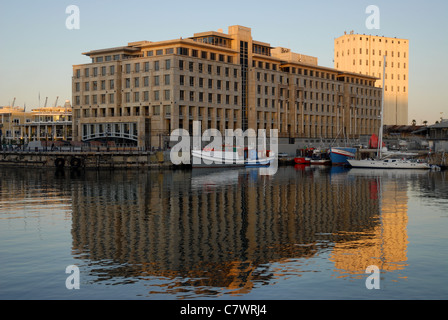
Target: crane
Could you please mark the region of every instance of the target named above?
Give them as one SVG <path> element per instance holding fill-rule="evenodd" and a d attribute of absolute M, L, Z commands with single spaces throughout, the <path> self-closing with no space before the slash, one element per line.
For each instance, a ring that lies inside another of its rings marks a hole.
<path fill-rule="evenodd" d="M 57 106 L 58 98 L 60 97 L 57 96 L 54 106 L 55 109 Z"/>

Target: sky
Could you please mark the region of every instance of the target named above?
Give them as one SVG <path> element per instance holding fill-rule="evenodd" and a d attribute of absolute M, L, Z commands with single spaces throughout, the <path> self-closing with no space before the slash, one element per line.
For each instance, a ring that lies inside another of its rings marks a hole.
<path fill-rule="evenodd" d="M 227 32 L 228 26 L 239 25 L 250 27 L 255 40 L 269 43 L 273 46 L 287 47 L 296 52 L 317 57 L 320 65 L 333 68 L 334 39 L 352 30 L 357 33 L 409 39 L 409 124 L 413 119 L 419 124 L 426 120 L 430 124 L 442 118 L 448 118 L 448 91 L 446 77 L 448 73 L 448 41 L 446 21 L 448 10 L 448 0 L 415 1 L 349 0 L 320 0 L 313 1 L 291 0 L 229 0 L 223 1 L 207 0 L 167 0 L 161 1 L 145 0 L 69 0 L 26 0 L 2 1 L 0 3 L 0 106 L 11 105 L 15 97 L 15 106 L 26 106 L 27 110 L 42 106 L 48 96 L 48 106 L 53 106 L 58 96 L 58 105 L 62 105 L 65 100 L 71 100 L 71 88 L 72 66 L 91 62 L 83 53 L 92 50 L 126 45 L 130 42 L 143 40 L 158 41 L 189 37 L 198 32 L 223 30 Z M 376 5 L 380 11 L 380 30 L 366 28 L 366 21 L 370 15 L 365 9 L 370 5 Z M 68 29 L 65 22 L 72 14 L 65 11 L 70 4 L 79 7 L 79 29 Z"/>

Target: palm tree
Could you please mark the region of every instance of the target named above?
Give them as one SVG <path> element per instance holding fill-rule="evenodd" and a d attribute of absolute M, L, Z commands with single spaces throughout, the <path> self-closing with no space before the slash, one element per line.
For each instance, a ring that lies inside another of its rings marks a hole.
<path fill-rule="evenodd" d="M 426 126 L 428 122 L 426 119 L 424 122 L 423 120 L 423 124 Z"/>
<path fill-rule="evenodd" d="M 412 120 L 412 126 L 415 126 L 416 124 L 416 120 L 414 120 L 416 119 Z"/>

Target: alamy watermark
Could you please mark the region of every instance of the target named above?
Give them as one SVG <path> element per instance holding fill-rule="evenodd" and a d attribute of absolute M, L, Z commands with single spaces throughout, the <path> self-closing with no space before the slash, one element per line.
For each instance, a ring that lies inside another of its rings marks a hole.
<path fill-rule="evenodd" d="M 75 265 L 69 265 L 71 266 L 67 266 L 65 272 L 66 274 L 70 274 L 67 278 L 65 284 L 67 289 L 71 290 L 76 289 L 80 289 L 80 273 L 79 268 Z"/>
<path fill-rule="evenodd" d="M 366 8 L 365 12 L 366 14 L 370 14 L 367 18 L 365 22 L 365 24 L 366 28 L 370 30 L 375 29 L 380 29 L 380 10 L 378 6 L 374 5 L 370 5 Z"/>
<path fill-rule="evenodd" d="M 66 7 L 66 14 L 70 14 L 69 15 L 66 19 L 65 24 L 67 29 L 72 30 L 79 30 L 80 28 L 80 11 L 78 6 L 74 5 L 71 5 Z"/>
<path fill-rule="evenodd" d="M 377 266 L 373 265 L 367 267 L 365 272 L 366 274 L 370 274 L 367 278 L 365 282 L 366 288 L 370 290 L 375 289 L 377 290 L 380 289 L 380 270 Z"/>

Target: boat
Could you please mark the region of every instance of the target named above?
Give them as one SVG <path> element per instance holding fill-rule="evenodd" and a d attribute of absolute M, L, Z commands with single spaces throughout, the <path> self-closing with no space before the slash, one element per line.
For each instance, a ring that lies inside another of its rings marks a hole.
<path fill-rule="evenodd" d="M 251 150 L 246 149 L 245 152 L 246 157 L 245 157 L 244 161 L 244 165 L 247 167 L 252 167 L 269 166 L 275 159 L 276 155 L 275 155 L 271 152 L 258 152 L 258 154 L 256 149 L 249 149 Z"/>
<path fill-rule="evenodd" d="M 349 159 L 348 161 L 351 166 L 355 168 L 367 168 L 388 169 L 431 169 L 431 166 L 427 163 L 411 159 L 397 159 L 393 158 L 387 159 L 367 159 L 361 160 Z"/>
<path fill-rule="evenodd" d="M 237 167 L 244 167 L 245 163 L 243 153 L 236 150 L 230 151 L 225 151 L 211 150 L 206 149 L 202 150 L 192 150 L 191 154 L 192 156 L 192 168 L 221 168 L 230 167 L 228 168 Z"/>
<path fill-rule="evenodd" d="M 354 168 L 396 169 L 431 169 L 431 166 L 429 164 L 422 161 L 410 160 L 403 158 L 399 158 L 397 157 L 393 158 L 389 156 L 383 157 L 383 153 L 388 151 L 384 146 L 383 139 L 383 126 L 384 118 L 383 120 L 384 108 L 384 98 L 385 78 L 386 56 L 384 56 L 383 88 L 382 100 L 381 109 L 381 122 L 379 130 L 378 141 L 374 141 L 377 147 L 377 155 L 376 159 L 365 159 L 361 160 L 351 159 L 347 159 L 350 166 Z M 371 139 L 372 140 L 377 137 L 373 135 Z M 368 144 L 372 144 L 371 140 Z"/>
<path fill-rule="evenodd" d="M 294 159 L 295 164 L 302 165 L 307 165 L 311 164 L 311 159 L 314 149 L 315 148 L 309 148 L 305 149 L 297 150 L 297 155 Z"/>
<path fill-rule="evenodd" d="M 243 150 L 235 148 L 234 147 L 232 151 L 226 151 L 210 149 L 196 150 L 192 150 L 192 168 L 228 168 L 269 166 L 275 159 L 276 155 L 271 151 L 268 156 L 264 156 L 264 153 L 260 152 L 260 157 L 255 149 L 248 150 L 247 148 Z"/>
<path fill-rule="evenodd" d="M 306 165 L 311 164 L 311 158 L 307 157 L 296 157 L 295 159 L 294 157 L 295 164 L 300 165 Z"/>
<path fill-rule="evenodd" d="M 331 161 L 327 152 L 316 149 L 315 151 L 314 149 L 310 162 L 311 165 L 331 165 Z"/>
<path fill-rule="evenodd" d="M 337 166 L 340 165 L 347 165 L 349 164 L 347 160 L 350 159 L 354 159 L 356 155 L 357 150 L 356 148 L 344 147 L 331 147 L 329 151 L 330 161 L 331 159 L 332 164 Z"/>

